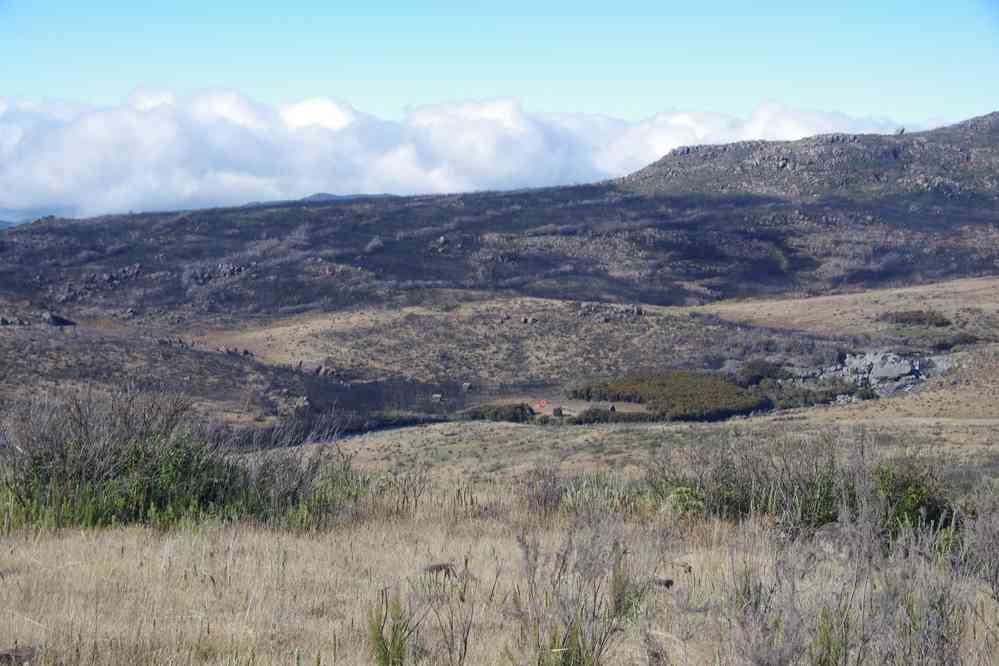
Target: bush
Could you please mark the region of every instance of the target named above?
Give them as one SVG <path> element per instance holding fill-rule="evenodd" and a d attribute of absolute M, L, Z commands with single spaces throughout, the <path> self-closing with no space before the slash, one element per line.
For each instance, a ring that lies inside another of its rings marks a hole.
<path fill-rule="evenodd" d="M 772 516 L 778 524 L 790 529 L 816 528 L 831 522 L 848 520 L 869 506 L 883 536 L 894 537 L 904 528 L 923 527 L 938 529 L 953 526 L 952 503 L 938 478 L 927 468 L 908 461 L 874 464 L 862 459 L 845 462 L 838 443 L 833 438 L 775 437 L 770 442 L 723 434 L 693 446 L 665 448 L 655 459 L 646 475 L 647 484 L 659 501 L 682 513 L 700 511 L 710 516 L 739 520 L 755 514 Z"/>
<path fill-rule="evenodd" d="M 519 643 L 516 647 L 517 655 L 508 649 L 510 663 L 531 663 L 540 666 L 600 666 L 611 662 L 610 656 L 616 645 L 622 640 L 625 627 L 640 610 L 644 598 L 652 586 L 650 572 L 641 570 L 630 562 L 628 547 L 615 532 L 619 530 L 618 524 L 606 524 L 591 531 L 577 528 L 578 537 L 571 532 L 553 554 L 545 554 L 538 540 L 521 532 L 517 538 L 522 554 L 524 586 L 515 588 L 511 597 L 510 615 L 518 626 Z"/>
<path fill-rule="evenodd" d="M 894 533 L 902 528 L 926 525 L 936 528 L 946 527 L 954 518 L 954 513 L 951 509 L 952 503 L 947 497 L 941 481 L 928 467 L 918 466 L 911 462 L 880 465 L 875 471 L 878 492 L 884 503 L 884 525 Z"/>
<path fill-rule="evenodd" d="M 859 389 L 854 385 L 839 379 L 824 381 L 809 387 L 789 383 L 779 384 L 768 379 L 764 379 L 758 388 L 760 392 L 767 396 L 778 409 L 790 409 L 832 403 L 839 395 L 856 395 L 862 399 L 869 399 L 869 395 L 863 389 Z"/>
<path fill-rule="evenodd" d="M 722 375 L 705 372 L 679 371 L 668 371 L 663 373 L 634 375 L 611 381 L 584 385 L 571 390 L 571 396 L 578 399 L 645 403 L 653 414 L 663 419 L 700 421 L 717 420 L 770 407 L 767 397 L 754 392 L 745 390 Z"/>
<path fill-rule="evenodd" d="M 976 344 L 980 339 L 972 334 L 962 332 L 946 336 L 933 340 L 932 347 L 935 351 L 951 351 L 963 345 Z"/>
<path fill-rule="evenodd" d="M 414 636 L 426 614 L 418 616 L 412 608 L 404 608 L 398 592 L 390 596 L 388 590 L 382 589 L 378 603 L 369 608 L 367 625 L 368 635 L 368 645 L 371 658 L 376 666 L 405 666 Z"/>
<path fill-rule="evenodd" d="M 642 423 L 653 422 L 662 419 L 655 414 L 644 412 L 628 412 L 612 411 L 608 409 L 600 408 L 588 408 L 571 419 L 570 423 L 574 425 L 583 425 L 603 423 Z"/>
<path fill-rule="evenodd" d="M 884 321 L 898 325 L 936 327 L 947 327 L 953 324 L 945 315 L 935 310 L 927 309 L 915 310 L 897 311 L 885 313 L 881 318 Z"/>
<path fill-rule="evenodd" d="M 498 422 L 504 422 L 525 423 L 531 421 L 535 415 L 534 410 L 527 403 L 516 403 L 518 404 L 487 405 L 470 409 L 464 413 L 465 418 L 473 420 L 482 420 Z"/>
<path fill-rule="evenodd" d="M 792 375 L 780 365 L 765 360 L 755 359 L 747 362 L 737 371 L 735 379 L 737 384 L 745 388 L 758 385 L 764 380 L 785 380 L 791 378 Z"/>
<path fill-rule="evenodd" d="M 320 460 L 306 464 L 284 451 L 257 456 L 255 465 L 240 464 L 227 445 L 214 434 L 198 428 L 189 415 L 190 401 L 171 394 L 140 392 L 126 387 L 103 399 L 90 394 L 72 394 L 61 400 L 47 399 L 18 403 L 5 415 L 0 432 L 0 492 L 6 497 L 10 523 L 62 527 L 142 523 L 166 526 L 182 520 L 197 520 L 205 517 L 242 518 L 304 527 L 327 521 L 355 503 L 367 490 L 365 478 L 355 473 L 346 458 L 332 465 Z M 282 456 L 276 465 L 271 455 Z"/>

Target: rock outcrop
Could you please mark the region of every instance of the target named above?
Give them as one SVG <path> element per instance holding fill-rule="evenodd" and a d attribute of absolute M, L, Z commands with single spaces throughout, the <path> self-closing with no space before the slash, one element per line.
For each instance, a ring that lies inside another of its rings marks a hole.
<path fill-rule="evenodd" d="M 940 374 L 952 366 L 952 362 L 947 355 L 931 356 L 905 356 L 889 351 L 874 351 L 846 355 L 841 363 L 823 368 L 788 368 L 794 378 L 786 380 L 800 383 L 842 381 L 859 388 L 869 388 L 882 397 L 909 390 L 929 377 Z"/>

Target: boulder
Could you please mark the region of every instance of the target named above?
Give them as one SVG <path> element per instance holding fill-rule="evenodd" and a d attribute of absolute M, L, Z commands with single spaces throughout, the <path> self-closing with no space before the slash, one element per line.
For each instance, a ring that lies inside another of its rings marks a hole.
<path fill-rule="evenodd" d="M 76 326 L 75 322 L 54 313 L 48 312 L 43 317 L 44 323 L 51 326 L 60 327 L 65 327 Z"/>
<path fill-rule="evenodd" d="M 914 374 L 916 370 L 916 366 L 913 361 L 890 352 L 870 352 L 864 354 L 848 355 L 845 361 L 845 369 L 849 375 L 872 384 L 898 380 L 903 377 Z"/>
<path fill-rule="evenodd" d="M 880 362 L 873 365 L 869 376 L 872 382 L 896 381 L 904 377 L 912 375 L 914 371 L 913 363 L 906 359 L 897 357 L 893 358 L 883 358 Z"/>

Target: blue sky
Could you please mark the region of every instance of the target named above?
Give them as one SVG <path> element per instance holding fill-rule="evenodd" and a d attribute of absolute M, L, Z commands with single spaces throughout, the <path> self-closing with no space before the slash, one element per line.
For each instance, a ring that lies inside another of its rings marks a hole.
<path fill-rule="evenodd" d="M 917 121 L 933 118 L 958 119 L 999 109 L 999 58 L 999 21 L 994 0 L 955 0 L 945 3 L 851 0 L 832 3 L 792 2 L 591 2 L 584 0 L 477 2 L 228 2 L 57 2 L 42 0 L 0 0 L 0 95 L 113 104 L 140 86 L 188 92 L 204 88 L 233 88 L 267 103 L 330 94 L 379 116 L 398 117 L 409 106 L 486 97 L 517 97 L 531 110 L 600 113 L 635 120 L 672 107 L 745 114 L 762 101 L 776 100 L 796 106 Z"/>
<path fill-rule="evenodd" d="M 315 191 L 404 193 L 559 184 L 622 175 L 683 144 L 755 139 L 790 139 L 830 131 L 888 132 L 902 123 L 915 130 L 999 110 L 999 0 L 954 0 L 948 3 L 877 2 L 606 2 L 537 0 L 349 3 L 288 0 L 282 3 L 177 0 L 163 3 L 0 0 L 0 184 L 0 218 L 53 206 L 80 213 L 238 203 L 242 200 L 299 196 Z"/>

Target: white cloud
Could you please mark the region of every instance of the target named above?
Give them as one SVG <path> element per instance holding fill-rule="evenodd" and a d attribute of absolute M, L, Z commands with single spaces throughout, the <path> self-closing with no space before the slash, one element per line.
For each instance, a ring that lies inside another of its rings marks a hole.
<path fill-rule="evenodd" d="M 540 186 L 584 182 L 623 175 L 653 161 L 677 146 L 751 139 L 793 139 L 826 132 L 891 132 L 897 125 L 889 120 L 854 118 L 835 113 L 807 111 L 766 103 L 745 119 L 715 113 L 668 111 L 636 123 L 597 115 L 530 113 L 515 100 L 497 99 L 413 108 L 401 121 L 389 121 L 367 115 L 336 99 L 317 97 L 277 107 L 261 104 L 232 91 L 210 91 L 184 98 L 163 90 L 138 90 L 119 106 L 101 107 L 0 98 L 0 209 L 67 208 L 81 214 L 238 204 L 253 200 L 294 198 L 320 191 L 339 193 L 419 193 Z"/>
<path fill-rule="evenodd" d="M 342 130 L 354 122 L 356 118 L 356 113 L 351 107 L 327 98 L 312 98 L 281 107 L 280 114 L 287 127 L 293 130 L 314 126 L 335 131 Z"/>

